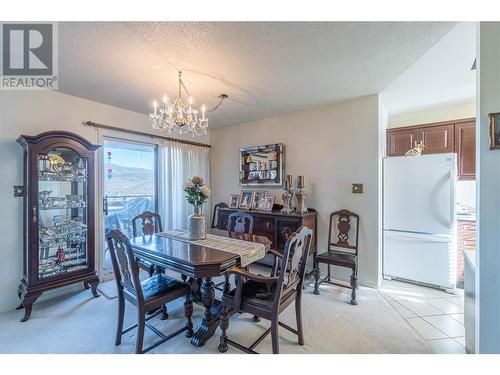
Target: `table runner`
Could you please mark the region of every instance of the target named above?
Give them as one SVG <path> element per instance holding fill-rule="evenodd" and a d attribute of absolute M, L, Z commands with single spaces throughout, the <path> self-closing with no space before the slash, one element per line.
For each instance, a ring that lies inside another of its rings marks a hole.
<path fill-rule="evenodd" d="M 264 257 L 266 252 L 264 244 L 257 243 L 233 238 L 225 237 L 211 234 L 207 234 L 207 238 L 200 240 L 190 240 L 186 230 L 178 229 L 170 230 L 159 233 L 157 235 L 193 244 L 236 254 L 240 256 L 241 267 L 244 267 Z"/>

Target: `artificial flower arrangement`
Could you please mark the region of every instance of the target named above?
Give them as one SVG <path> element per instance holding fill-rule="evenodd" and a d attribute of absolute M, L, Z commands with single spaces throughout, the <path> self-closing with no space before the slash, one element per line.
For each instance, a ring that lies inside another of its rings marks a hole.
<path fill-rule="evenodd" d="M 202 177 L 199 176 L 195 176 L 191 179 L 186 181 L 183 189 L 185 193 L 185 196 L 188 202 L 189 203 L 195 206 L 200 206 L 205 203 L 210 196 L 211 192 L 209 188 L 204 185 L 204 181 Z"/>

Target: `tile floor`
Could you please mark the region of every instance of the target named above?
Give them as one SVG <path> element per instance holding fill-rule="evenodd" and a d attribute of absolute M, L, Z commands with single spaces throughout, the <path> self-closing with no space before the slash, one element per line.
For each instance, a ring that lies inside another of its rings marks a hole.
<path fill-rule="evenodd" d="M 384 280 L 379 291 L 389 303 L 405 320 L 427 343 L 436 354 L 465 354 L 464 323 L 464 316 L 463 305 L 464 301 L 463 290 L 457 288 L 457 295 L 452 295 L 440 290 L 430 288 L 392 280 L 393 281 Z"/>

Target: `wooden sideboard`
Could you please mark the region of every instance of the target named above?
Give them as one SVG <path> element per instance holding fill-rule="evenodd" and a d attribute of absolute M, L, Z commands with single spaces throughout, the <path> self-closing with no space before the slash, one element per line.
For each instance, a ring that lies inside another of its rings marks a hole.
<path fill-rule="evenodd" d="M 458 180 L 475 180 L 475 151 L 476 147 L 475 142 L 475 118 L 464 119 L 428 124 L 416 125 L 390 129 L 387 130 L 387 156 L 403 156 L 408 150 L 412 148 L 415 142 L 423 142 L 426 147 L 422 154 L 445 153 L 458 153 Z"/>
<path fill-rule="evenodd" d="M 312 211 L 305 214 L 294 213 L 290 214 L 282 214 L 278 208 L 271 212 L 244 210 L 254 218 L 254 227 L 253 234 L 265 236 L 272 241 L 271 248 L 282 252 L 285 244 L 289 235 L 296 231 L 301 226 L 306 226 L 313 230 L 313 240 L 310 252 L 310 256 L 316 254 L 317 248 L 317 211 L 308 210 Z M 229 215 L 240 210 L 228 208 L 221 208 L 218 212 L 217 224 L 216 227 L 223 230 L 227 229 L 227 224 Z M 269 254 L 256 264 L 268 266 L 272 266 L 274 257 Z"/>

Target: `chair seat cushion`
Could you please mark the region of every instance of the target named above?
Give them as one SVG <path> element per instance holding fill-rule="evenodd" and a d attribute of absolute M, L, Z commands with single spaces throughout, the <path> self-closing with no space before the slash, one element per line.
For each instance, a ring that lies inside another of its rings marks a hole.
<path fill-rule="evenodd" d="M 141 282 L 141 285 L 144 297 L 146 299 L 159 296 L 175 290 L 180 288 L 184 288 L 185 284 L 173 278 L 167 276 L 163 274 L 157 274 Z"/>
<path fill-rule="evenodd" d="M 337 264 L 350 265 L 355 266 L 357 262 L 357 255 L 343 252 L 331 251 L 331 250 L 317 256 L 316 259 L 318 262 L 323 263 Z"/>
<path fill-rule="evenodd" d="M 273 306 L 276 290 L 276 283 L 272 283 L 260 282 L 252 280 L 247 280 L 243 285 L 241 302 L 244 304 L 249 304 L 269 309 Z M 233 300 L 235 297 L 236 289 L 234 289 L 223 296 L 224 299 L 229 300 Z M 283 292 L 282 299 L 287 297 L 296 290 L 292 289 Z"/>

